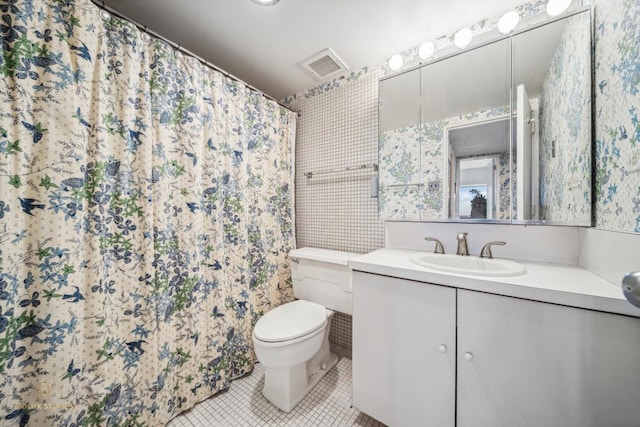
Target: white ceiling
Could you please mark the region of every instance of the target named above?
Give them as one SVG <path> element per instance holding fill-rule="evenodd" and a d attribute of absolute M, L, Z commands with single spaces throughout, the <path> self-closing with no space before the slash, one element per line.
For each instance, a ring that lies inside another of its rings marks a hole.
<path fill-rule="evenodd" d="M 273 7 L 260 6 L 250 0 L 105 0 L 105 4 L 277 99 L 282 99 L 320 84 L 299 67 L 298 63 L 317 52 L 330 46 L 352 71 L 380 64 L 392 55 L 416 46 L 425 41 L 451 34 L 460 28 L 498 15 L 524 2 L 524 0 L 374 0 L 282 0 Z"/>
<path fill-rule="evenodd" d="M 462 158 L 490 154 L 509 152 L 509 119 L 505 119 L 458 128 L 450 129 L 448 133 L 448 139 L 457 158 Z M 483 165 L 469 163 L 466 168 L 474 168 L 483 167 Z"/>

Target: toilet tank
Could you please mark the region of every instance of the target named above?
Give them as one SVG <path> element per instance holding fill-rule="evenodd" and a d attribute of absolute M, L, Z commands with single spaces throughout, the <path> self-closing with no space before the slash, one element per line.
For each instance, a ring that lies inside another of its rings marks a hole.
<path fill-rule="evenodd" d="M 301 248 L 290 251 L 293 288 L 295 297 L 320 304 L 330 309 L 347 314 L 352 314 L 352 274 L 348 267 L 348 261 L 360 255 L 355 253 L 313 248 Z"/>

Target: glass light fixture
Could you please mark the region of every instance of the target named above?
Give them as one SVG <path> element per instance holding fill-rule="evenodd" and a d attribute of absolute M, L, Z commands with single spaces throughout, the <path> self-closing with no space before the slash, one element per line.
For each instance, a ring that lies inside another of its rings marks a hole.
<path fill-rule="evenodd" d="M 502 34 L 506 34 L 512 31 L 517 25 L 519 21 L 520 17 L 516 11 L 509 11 L 503 15 L 500 19 L 498 23 L 498 29 Z"/>
<path fill-rule="evenodd" d="M 431 42 L 424 42 L 419 48 L 418 54 L 421 59 L 426 60 L 433 56 L 435 49 L 434 44 Z"/>
<path fill-rule="evenodd" d="M 454 44 L 458 47 L 462 49 L 468 47 L 472 39 L 473 35 L 471 29 L 467 28 L 463 28 L 457 32 L 454 36 Z"/>
<path fill-rule="evenodd" d="M 396 71 L 402 68 L 403 64 L 403 59 L 401 55 L 399 54 L 394 54 L 389 60 L 389 67 L 392 71 Z"/>
<path fill-rule="evenodd" d="M 280 1 L 278 0 L 251 0 L 255 3 L 265 6 L 271 6 L 276 4 Z"/>
<path fill-rule="evenodd" d="M 568 8 L 571 3 L 571 0 L 549 0 L 546 6 L 546 10 L 547 14 L 551 16 L 555 16 L 559 15 L 564 12 Z"/>

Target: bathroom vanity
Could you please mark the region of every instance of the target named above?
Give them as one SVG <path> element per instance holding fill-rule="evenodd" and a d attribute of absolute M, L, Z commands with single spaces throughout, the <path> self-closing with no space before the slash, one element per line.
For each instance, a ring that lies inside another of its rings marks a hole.
<path fill-rule="evenodd" d="M 640 401 L 640 311 L 625 300 L 619 288 L 578 266 L 525 262 L 526 274 L 510 277 L 484 277 L 441 272 L 416 265 L 409 258 L 420 251 L 385 248 L 354 259 L 349 264 L 353 272 L 353 405 L 364 412 L 391 426 L 634 426 L 640 424 L 637 408 Z"/>

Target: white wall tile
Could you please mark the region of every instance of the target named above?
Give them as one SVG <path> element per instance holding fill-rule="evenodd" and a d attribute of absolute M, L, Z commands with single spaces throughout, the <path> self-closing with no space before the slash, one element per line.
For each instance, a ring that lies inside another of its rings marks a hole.
<path fill-rule="evenodd" d="M 292 107 L 302 113 L 297 122 L 296 149 L 296 227 L 298 247 L 314 247 L 363 253 L 382 247 L 384 243 L 384 227 L 378 216 L 378 199 L 371 197 L 370 190 L 371 178 L 377 174 L 371 169 L 315 175 L 312 179 L 305 177 L 305 173 L 339 169 L 356 165 L 370 165 L 378 163 L 377 140 L 378 100 L 377 91 L 379 72 L 372 72 L 354 81 L 313 96 L 299 97 L 292 102 Z"/>

